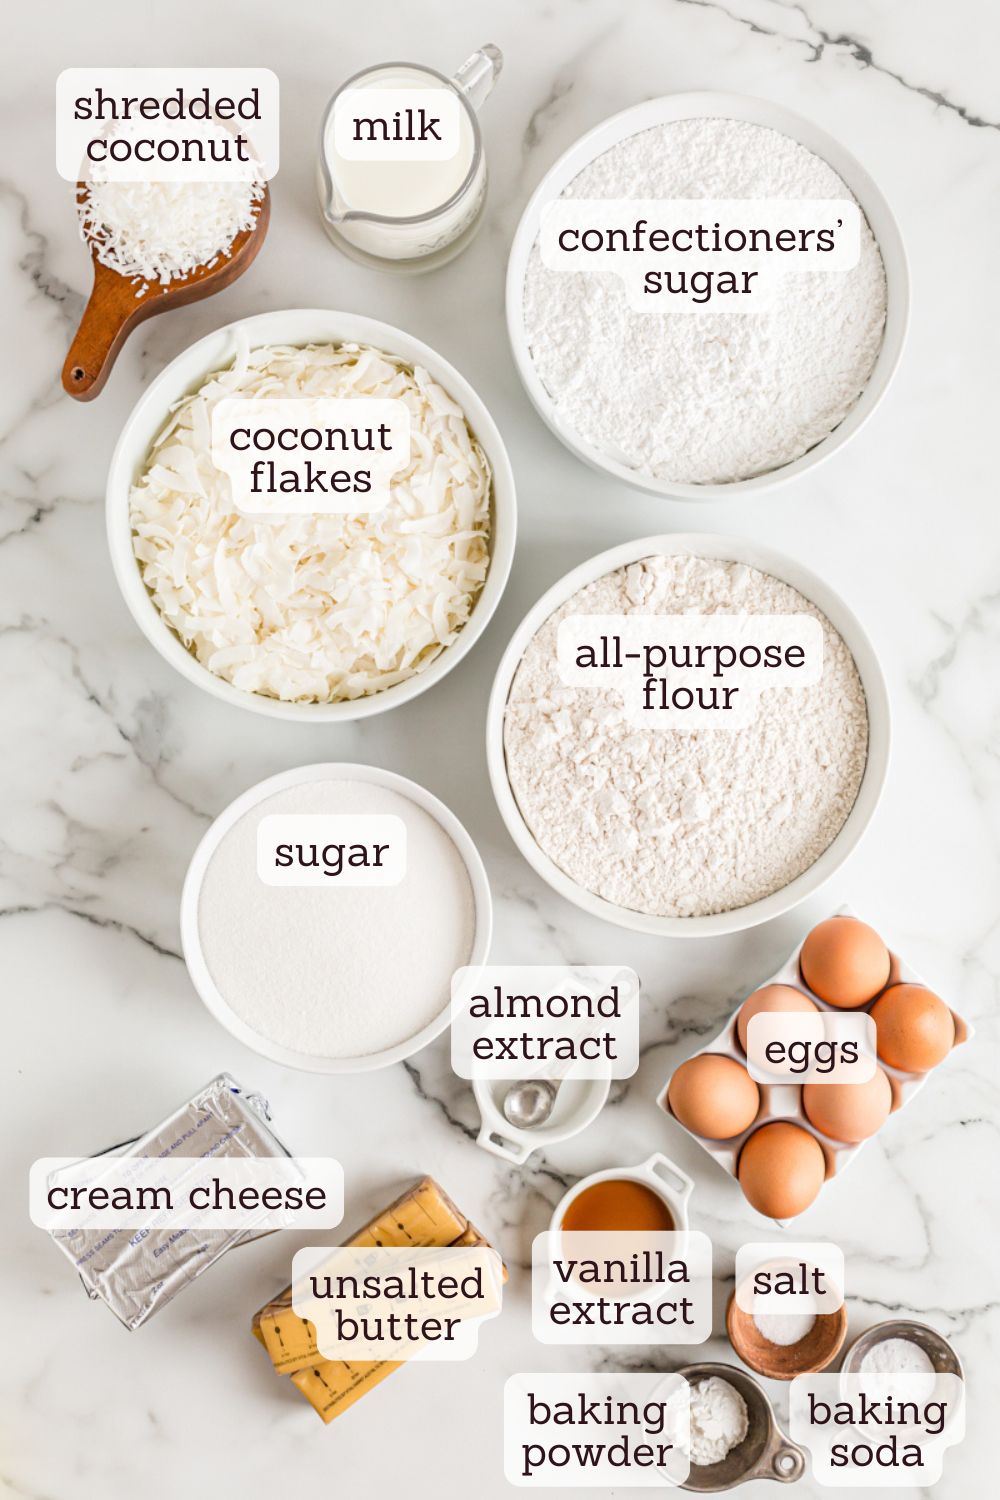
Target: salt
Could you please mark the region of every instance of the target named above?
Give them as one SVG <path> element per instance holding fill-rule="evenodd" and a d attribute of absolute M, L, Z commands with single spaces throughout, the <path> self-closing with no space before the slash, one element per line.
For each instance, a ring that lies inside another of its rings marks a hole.
<path fill-rule="evenodd" d="M 808 1313 L 789 1313 L 767 1314 L 754 1314 L 754 1322 L 759 1332 L 767 1342 L 780 1347 L 790 1347 L 796 1345 L 809 1334 L 815 1323 L 815 1315 Z"/>

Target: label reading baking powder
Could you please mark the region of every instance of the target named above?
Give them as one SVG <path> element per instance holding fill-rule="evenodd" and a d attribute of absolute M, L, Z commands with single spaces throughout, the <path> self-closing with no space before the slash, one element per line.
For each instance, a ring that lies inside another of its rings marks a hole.
<path fill-rule="evenodd" d="M 410 460 L 410 412 L 404 400 L 367 397 L 278 398 L 228 397 L 216 402 L 212 414 L 212 463 L 229 475 L 235 508 L 249 515 L 358 514 L 383 510 L 388 502 L 390 481 Z"/>
<path fill-rule="evenodd" d="M 852 270 L 860 257 L 860 208 L 851 199 L 685 200 L 588 199 L 560 198 L 548 204 L 542 212 L 539 238 L 542 261 L 551 270 L 562 273 L 610 273 L 621 277 L 629 304 L 640 312 L 750 313 L 768 310 L 784 277 L 815 272 L 842 273 Z"/>
<path fill-rule="evenodd" d="M 877 1043 L 875 1022 L 868 1013 L 817 1012 L 759 1012 L 751 1017 L 747 1026 L 747 1066 L 751 1077 L 761 1084 L 861 1084 L 871 1081 L 877 1069 Z"/>
<path fill-rule="evenodd" d="M 257 874 L 266 885 L 336 889 L 347 887 L 393 886 L 402 882 L 407 870 L 407 828 L 402 818 L 392 814 L 273 814 L 261 818 L 257 831 Z"/>
<path fill-rule="evenodd" d="M 960 1375 L 929 1369 L 923 1373 L 858 1371 L 797 1376 L 791 1383 L 789 1395 L 789 1425 L 792 1439 L 809 1450 L 812 1476 L 820 1485 L 834 1487 L 902 1487 L 922 1491 L 940 1481 L 946 1450 L 965 1438 L 965 1384 Z"/>
<path fill-rule="evenodd" d="M 737 729 L 754 720 L 760 695 L 770 689 L 811 687 L 821 680 L 823 667 L 823 629 L 818 617 L 804 614 L 572 615 L 559 624 L 557 638 L 558 668 L 563 683 L 576 688 L 616 689 L 621 693 L 625 717 L 637 727 L 680 731 L 710 728 Z"/>
<path fill-rule="evenodd" d="M 273 71 L 265 68 L 67 68 L 56 82 L 56 165 L 60 176 L 70 183 L 94 177 L 113 182 L 224 182 L 271 179 L 279 167 L 279 80 Z"/>
<path fill-rule="evenodd" d="M 371 87 L 344 89 L 335 101 L 333 126 L 335 151 L 344 161 L 388 161 L 411 162 L 448 161 L 456 156 L 460 148 L 461 106 L 458 96 L 449 88 L 398 88 Z"/>

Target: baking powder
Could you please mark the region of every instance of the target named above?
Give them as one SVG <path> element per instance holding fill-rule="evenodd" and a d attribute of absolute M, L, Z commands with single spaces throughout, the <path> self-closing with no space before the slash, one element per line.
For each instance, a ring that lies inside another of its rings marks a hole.
<path fill-rule="evenodd" d="M 651 557 L 607 574 L 579 591 L 547 620 L 528 645 L 513 680 L 505 716 L 504 741 L 509 781 L 521 813 L 539 847 L 578 885 L 625 909 L 665 916 L 697 916 L 739 908 L 781 889 L 815 862 L 837 835 L 854 804 L 866 763 L 868 726 L 865 693 L 848 647 L 819 610 L 787 583 L 744 565 L 683 555 Z M 625 719 L 620 694 L 611 689 L 582 690 L 564 686 L 556 664 L 558 622 L 572 614 L 629 614 L 634 613 L 811 614 L 823 624 L 823 674 L 816 686 L 762 692 L 754 720 L 738 730 L 643 730 Z"/>
<path fill-rule="evenodd" d="M 690 1458 L 693 1465 L 706 1466 L 721 1462 L 746 1436 L 749 1424 L 747 1406 L 741 1394 L 728 1382 L 718 1377 L 711 1376 L 692 1385 L 690 1399 Z"/>
<path fill-rule="evenodd" d="M 814 272 L 782 278 L 772 310 L 737 314 L 638 312 L 629 306 L 621 279 L 609 272 L 564 274 L 545 268 L 535 245 L 525 277 L 524 321 L 531 357 L 561 421 L 591 447 L 629 468 L 657 479 L 692 484 L 727 483 L 765 473 L 797 459 L 832 432 L 854 406 L 870 376 L 882 342 L 886 308 L 885 274 L 877 243 L 862 217 L 860 262 L 849 273 Z M 621 141 L 586 167 L 565 190 L 563 197 L 661 199 L 825 199 L 854 197 L 841 179 L 822 159 L 778 131 L 734 120 L 709 118 L 662 124 Z"/>

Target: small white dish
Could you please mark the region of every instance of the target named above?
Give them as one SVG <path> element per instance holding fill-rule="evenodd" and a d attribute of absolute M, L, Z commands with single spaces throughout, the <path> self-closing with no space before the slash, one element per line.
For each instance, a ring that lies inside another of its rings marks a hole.
<path fill-rule="evenodd" d="M 675 1231 L 684 1232 L 689 1228 L 688 1205 L 694 1186 L 693 1180 L 662 1153 L 655 1152 L 644 1161 L 634 1166 L 608 1169 L 594 1173 L 580 1180 L 564 1194 L 554 1209 L 550 1224 L 553 1247 L 558 1254 L 559 1238 L 568 1207 L 582 1194 L 600 1182 L 627 1180 L 639 1183 L 653 1191 L 664 1203 L 672 1217 Z"/>
<path fill-rule="evenodd" d="M 856 158 L 818 126 L 770 101 L 725 92 L 701 91 L 674 94 L 644 102 L 610 117 L 580 137 L 546 174 L 525 207 L 511 246 L 506 283 L 506 311 L 509 336 L 515 363 L 528 395 L 540 416 L 565 446 L 588 465 L 648 493 L 683 500 L 706 501 L 771 490 L 815 467 L 844 445 L 867 421 L 889 387 L 903 351 L 909 315 L 910 290 L 907 258 L 898 225 L 881 190 Z M 711 117 L 731 119 L 767 127 L 784 134 L 825 160 L 840 176 L 859 203 L 881 251 L 887 282 L 887 314 L 882 344 L 869 380 L 855 406 L 831 433 L 795 461 L 760 475 L 726 484 L 688 484 L 645 476 L 589 445 L 563 419 L 535 369 L 524 324 L 524 283 L 529 257 L 539 234 L 544 207 L 560 196 L 585 167 L 617 143 L 651 127 L 682 120 Z"/>
<path fill-rule="evenodd" d="M 333 779 L 367 782 L 393 790 L 435 818 L 454 843 L 465 866 L 472 889 L 475 912 L 475 930 L 468 965 L 476 969 L 487 961 L 492 933 L 492 899 L 487 875 L 480 854 L 462 823 L 438 798 L 410 779 L 374 766 L 339 762 L 304 766 L 267 778 L 240 795 L 219 814 L 201 840 L 192 857 L 182 889 L 180 915 L 182 951 L 193 985 L 211 1014 L 240 1042 L 271 1061 L 307 1071 L 330 1074 L 365 1072 L 388 1067 L 413 1055 L 444 1031 L 451 1020 L 450 990 L 442 999 L 442 1009 L 432 1021 L 412 1036 L 385 1050 L 354 1057 L 329 1058 L 293 1050 L 255 1032 L 237 1015 L 216 985 L 203 955 L 198 920 L 199 897 L 206 868 L 223 838 L 244 815 L 276 793 L 293 786 Z"/>
<path fill-rule="evenodd" d="M 523 1164 L 533 1152 L 569 1139 L 581 1132 L 595 1120 L 607 1101 L 611 1079 L 606 1077 L 594 1079 L 565 1079 L 560 1085 L 552 1114 L 544 1125 L 530 1129 L 519 1129 L 508 1122 L 503 1113 L 503 1098 L 514 1083 L 509 1079 L 474 1079 L 473 1088 L 482 1119 L 477 1144 L 490 1153 L 516 1164 Z"/>
<path fill-rule="evenodd" d="M 513 473 L 503 440 L 485 404 L 459 371 L 430 347 L 398 328 L 363 316 L 325 309 L 294 309 L 264 313 L 224 327 L 196 342 L 170 362 L 137 401 L 120 435 L 109 468 L 106 497 L 107 530 L 113 568 L 124 599 L 138 626 L 160 655 L 186 679 L 224 702 L 270 717 L 306 723 L 346 722 L 367 718 L 415 698 L 441 680 L 468 653 L 486 627 L 502 595 L 513 558 L 516 529 L 516 503 Z M 176 403 L 233 360 L 241 334 L 253 348 L 269 344 L 364 343 L 423 366 L 460 405 L 492 468 L 490 563 L 487 578 L 457 639 L 416 675 L 370 696 L 333 703 L 292 703 L 242 690 L 212 673 L 189 652 L 158 611 L 144 583 L 133 549 L 128 496 L 142 469 L 151 446 Z"/>
<path fill-rule="evenodd" d="M 795 560 L 754 541 L 709 533 L 675 533 L 632 540 L 589 559 L 554 584 L 526 615 L 512 637 L 498 667 L 487 711 L 487 762 L 494 795 L 509 833 L 529 864 L 554 890 L 589 914 L 629 929 L 665 937 L 715 937 L 752 927 L 783 914 L 816 892 L 840 867 L 860 841 L 873 816 L 884 788 L 890 753 L 890 707 L 886 684 L 874 649 L 856 616 L 828 584 Z M 730 911 L 695 917 L 658 916 L 618 906 L 576 884 L 537 844 L 521 813 L 507 777 L 503 735 L 505 711 L 512 682 L 526 647 L 547 618 L 580 589 L 609 572 L 653 554 L 671 555 L 680 553 L 741 563 L 770 574 L 796 589 L 823 612 L 852 653 L 866 695 L 869 723 L 868 757 L 856 801 L 837 836 L 815 863 L 783 888 L 758 901 Z"/>

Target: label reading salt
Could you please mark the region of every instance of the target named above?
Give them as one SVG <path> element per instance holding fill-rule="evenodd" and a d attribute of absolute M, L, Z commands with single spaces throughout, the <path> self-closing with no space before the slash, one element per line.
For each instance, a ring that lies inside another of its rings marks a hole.
<path fill-rule="evenodd" d="M 337 97 L 334 108 L 334 148 L 343 160 L 419 162 L 452 160 L 460 149 L 461 105 L 457 95 L 449 88 L 397 88 L 373 87 L 347 88 Z"/>
<path fill-rule="evenodd" d="M 747 1027 L 747 1067 L 751 1077 L 760 1084 L 864 1084 L 874 1077 L 877 1067 L 876 1024 L 869 1013 L 818 1012 L 814 1013 L 759 1012 L 751 1017 Z"/>
<path fill-rule="evenodd" d="M 851 199 L 686 200 L 586 199 L 560 198 L 547 205 L 542 213 L 539 239 L 542 262 L 553 272 L 612 273 L 621 278 L 629 305 L 639 312 L 750 313 L 769 310 L 784 277 L 816 272 L 845 273 L 856 267 L 860 254 L 860 209 Z"/>
<path fill-rule="evenodd" d="M 388 504 L 391 478 L 410 462 L 410 412 L 404 400 L 362 397 L 262 398 L 227 397 L 217 402 L 212 411 L 212 462 L 230 477 L 234 507 L 249 515 L 358 514 L 382 510 Z"/>
<path fill-rule="evenodd" d="M 70 183 L 96 176 L 111 182 L 230 182 L 272 178 L 279 168 L 279 82 L 274 71 L 264 68 L 108 68 L 66 68 L 56 81 L 56 162 L 58 174 Z"/>
<path fill-rule="evenodd" d="M 257 831 L 257 874 L 264 883 L 273 886 L 327 888 L 389 886 L 400 884 L 406 874 L 407 858 L 406 824 L 394 814 L 273 814 L 261 818 Z"/>
<path fill-rule="evenodd" d="M 738 729 L 755 719 L 760 693 L 776 688 L 804 688 L 820 682 L 823 669 L 823 629 L 818 617 L 804 614 L 572 615 L 558 625 L 557 656 L 560 678 L 570 687 L 600 689 L 613 687 L 621 693 L 625 717 L 637 727 L 681 731 L 709 728 Z"/>
<path fill-rule="evenodd" d="M 831 1315 L 845 1303 L 845 1257 L 839 1245 L 823 1242 L 754 1242 L 743 1245 L 737 1252 L 735 1266 L 735 1300 L 739 1308 L 752 1317 L 793 1314 Z"/>

